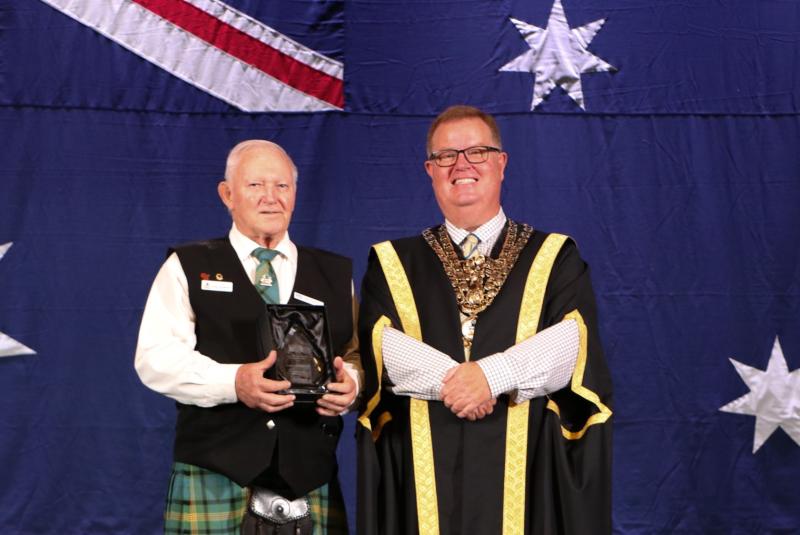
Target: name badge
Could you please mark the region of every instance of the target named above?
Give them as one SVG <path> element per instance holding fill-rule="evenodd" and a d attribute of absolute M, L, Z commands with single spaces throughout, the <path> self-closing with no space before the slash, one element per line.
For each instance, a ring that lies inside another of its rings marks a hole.
<path fill-rule="evenodd" d="M 295 291 L 294 294 L 295 299 L 308 304 L 316 306 L 324 306 L 324 302 L 321 301 L 308 296 L 306 296 L 300 293 Z"/>
<path fill-rule="evenodd" d="M 203 280 L 201 282 L 201 290 L 220 292 L 226 292 L 231 293 L 233 290 L 233 283 L 230 281 Z"/>

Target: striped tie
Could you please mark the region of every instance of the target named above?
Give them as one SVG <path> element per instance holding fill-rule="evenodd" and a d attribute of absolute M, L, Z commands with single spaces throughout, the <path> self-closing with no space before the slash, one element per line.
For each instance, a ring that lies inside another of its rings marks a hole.
<path fill-rule="evenodd" d="M 280 298 L 278 281 L 272 266 L 271 261 L 279 254 L 278 251 L 259 247 L 254 250 L 250 255 L 259 260 L 259 264 L 256 270 L 254 285 L 265 302 L 269 304 L 280 304 Z"/>
<path fill-rule="evenodd" d="M 464 259 L 469 259 L 473 254 L 477 252 L 477 248 L 480 240 L 475 234 L 469 233 L 463 240 L 460 245 Z"/>

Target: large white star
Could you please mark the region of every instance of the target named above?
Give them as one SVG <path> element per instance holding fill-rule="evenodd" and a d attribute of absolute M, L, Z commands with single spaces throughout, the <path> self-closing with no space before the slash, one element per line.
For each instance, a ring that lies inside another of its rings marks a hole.
<path fill-rule="evenodd" d="M 753 447 L 754 454 L 779 426 L 800 446 L 800 367 L 789 374 L 788 366 L 777 336 L 776 337 L 766 371 L 758 370 L 730 358 L 737 372 L 750 389 L 749 393 L 721 407 L 720 411 L 756 416 L 755 433 Z"/>
<path fill-rule="evenodd" d="M 36 354 L 33 350 L 11 338 L 4 333 L 0 332 L 0 357 L 4 357 L 17 355 Z M 11 248 L 12 242 L 0 245 L 0 260 L 2 259 L 6 252 Z"/>
<path fill-rule="evenodd" d="M 590 52 L 587 48 L 606 20 L 600 19 L 577 28 L 570 29 L 560 0 L 554 0 L 546 28 L 541 28 L 516 19 L 510 18 L 528 45 L 530 49 L 500 68 L 499 71 L 533 73 L 535 77 L 531 110 L 535 109 L 550 92 L 558 85 L 584 110 L 585 106 L 581 83 L 581 74 L 617 70 L 616 68 Z"/>

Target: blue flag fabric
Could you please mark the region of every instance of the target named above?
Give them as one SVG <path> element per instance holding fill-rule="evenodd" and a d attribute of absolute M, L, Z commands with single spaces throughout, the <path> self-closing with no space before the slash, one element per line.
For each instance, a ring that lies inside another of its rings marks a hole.
<path fill-rule="evenodd" d="M 615 534 L 796 533 L 800 524 L 800 444 L 779 429 L 754 453 L 755 418 L 718 410 L 749 391 L 728 358 L 765 371 L 777 335 L 790 372 L 800 368 L 800 62 L 800 11 L 794 1 L 754 0 L 731 3 L 581 0 L 424 2 L 393 1 L 115 0 L 107 2 L 157 34 L 200 42 L 215 13 L 228 13 L 219 27 L 231 40 L 212 43 L 199 61 L 175 47 L 160 51 L 105 26 L 92 10 L 107 3 L 9 0 L 0 5 L 0 456 L 0 533 L 159 533 L 166 490 L 175 412 L 173 403 L 141 386 L 132 365 L 138 324 L 150 284 L 169 245 L 226 234 L 230 221 L 215 192 L 228 149 L 245 138 L 268 138 L 285 147 L 300 169 L 298 200 L 290 232 L 297 243 L 329 249 L 354 258 L 357 288 L 370 243 L 418 232 L 442 221 L 423 168 L 425 132 L 432 118 L 450 104 L 468 103 L 497 115 L 508 157 L 503 204 L 509 217 L 573 236 L 592 269 L 606 354 L 615 384 L 613 514 Z M 287 70 L 246 72 L 244 81 L 221 83 L 212 66 L 240 65 L 274 52 L 262 47 L 279 47 Z M 352 418 L 339 450 L 349 515 L 354 514 Z M 283 89 L 261 112 L 245 110 L 264 93 L 241 94 L 245 81 L 270 92 L 275 78 Z M 796 405 L 783 422 L 800 420 Z"/>

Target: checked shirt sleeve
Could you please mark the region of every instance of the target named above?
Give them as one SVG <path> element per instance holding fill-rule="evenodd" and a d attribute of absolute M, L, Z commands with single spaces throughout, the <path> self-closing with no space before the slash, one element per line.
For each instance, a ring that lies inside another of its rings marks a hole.
<path fill-rule="evenodd" d="M 492 398 L 508 392 L 517 404 L 522 402 L 557 391 L 569 384 L 577 358 L 579 346 L 579 332 L 575 320 L 564 320 L 515 345 L 500 353 L 497 353 L 476 361 L 483 371 L 489 384 Z"/>
<path fill-rule="evenodd" d="M 390 327 L 385 327 L 382 334 L 383 360 L 384 366 L 392 384 L 391 389 L 395 394 L 428 400 L 438 400 L 443 378 L 449 369 L 459 365 L 447 355 L 426 344 L 406 335 L 400 331 Z"/>

